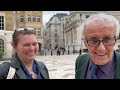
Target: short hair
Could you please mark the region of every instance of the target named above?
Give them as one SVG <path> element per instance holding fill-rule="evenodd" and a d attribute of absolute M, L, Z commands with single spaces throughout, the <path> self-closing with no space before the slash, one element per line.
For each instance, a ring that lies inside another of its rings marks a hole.
<path fill-rule="evenodd" d="M 16 28 L 12 36 L 12 43 L 14 43 L 14 45 L 17 45 L 19 41 L 18 37 L 20 36 L 18 35 L 32 35 L 30 34 L 36 35 L 35 31 L 33 30 L 35 29 L 23 28 L 18 28 L 17 30 Z"/>
<path fill-rule="evenodd" d="M 116 37 L 118 37 L 119 33 L 119 22 L 114 16 L 106 14 L 107 13 L 97 13 L 99 14 L 94 14 L 92 15 L 84 21 L 80 27 L 80 29 L 82 33 L 82 38 L 85 38 L 84 33 L 86 26 L 90 23 L 92 22 L 90 21 L 96 21 L 109 23 L 113 24 L 115 28 L 116 32 Z"/>

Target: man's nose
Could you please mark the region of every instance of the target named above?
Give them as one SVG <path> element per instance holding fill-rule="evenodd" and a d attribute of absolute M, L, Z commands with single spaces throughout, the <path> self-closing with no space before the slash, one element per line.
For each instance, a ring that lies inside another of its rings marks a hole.
<path fill-rule="evenodd" d="M 103 42 L 101 41 L 97 47 L 97 49 L 101 51 L 105 51 L 106 48 Z"/>

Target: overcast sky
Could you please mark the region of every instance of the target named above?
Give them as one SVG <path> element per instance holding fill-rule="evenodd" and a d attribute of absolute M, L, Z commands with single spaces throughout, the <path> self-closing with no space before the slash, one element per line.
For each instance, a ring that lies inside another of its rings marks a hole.
<path fill-rule="evenodd" d="M 69 14 L 69 11 L 43 11 L 43 22 L 44 26 L 46 22 L 47 23 L 50 19 L 51 17 L 57 13 L 65 13 Z"/>

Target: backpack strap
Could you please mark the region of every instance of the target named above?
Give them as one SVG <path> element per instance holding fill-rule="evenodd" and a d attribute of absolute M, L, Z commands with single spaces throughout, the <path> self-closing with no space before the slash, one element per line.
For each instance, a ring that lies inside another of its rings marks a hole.
<path fill-rule="evenodd" d="M 8 74 L 6 79 L 12 79 L 15 74 L 15 70 L 16 72 L 15 68 L 14 68 L 10 66 L 9 69 Z M 1 63 L 9 63 L 10 64 L 12 62 L 8 61 L 5 61 Z"/>
<path fill-rule="evenodd" d="M 15 73 L 15 68 L 14 68 L 10 66 L 9 71 L 7 77 L 7 79 L 12 79 Z"/>

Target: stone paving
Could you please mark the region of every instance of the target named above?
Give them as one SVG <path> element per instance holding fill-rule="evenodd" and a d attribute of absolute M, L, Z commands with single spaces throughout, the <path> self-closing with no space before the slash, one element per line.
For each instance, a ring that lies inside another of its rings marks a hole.
<path fill-rule="evenodd" d="M 43 62 L 44 62 L 44 63 L 48 69 L 49 73 L 50 79 L 74 79 L 75 77 L 75 63 L 76 59 L 78 56 L 78 54 L 74 54 L 76 55 L 67 55 L 55 56 L 57 55 L 49 56 L 51 55 L 43 56 L 38 56 L 37 55 L 36 60 L 40 61 L 39 60 Z"/>
<path fill-rule="evenodd" d="M 44 62 L 48 69 L 50 77 L 50 79 L 74 79 L 75 77 L 75 61 L 78 56 L 78 54 L 74 54 L 76 55 L 67 55 L 55 56 L 57 55 L 49 56 L 51 55 L 46 56 L 42 56 L 36 57 L 36 59 L 41 61 Z"/>

